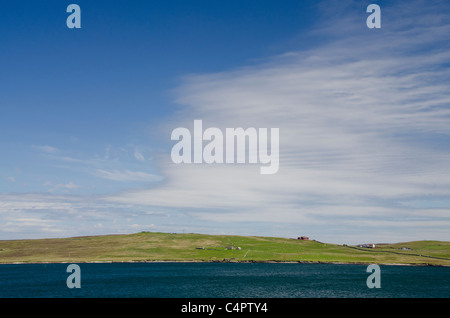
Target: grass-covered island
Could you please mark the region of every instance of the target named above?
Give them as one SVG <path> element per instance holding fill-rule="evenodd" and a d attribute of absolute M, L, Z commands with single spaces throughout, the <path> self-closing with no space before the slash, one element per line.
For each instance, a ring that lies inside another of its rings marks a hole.
<path fill-rule="evenodd" d="M 313 240 L 302 240 L 273 237 L 219 235 L 162 233 L 153 232 L 143 232 L 133 234 L 92 236 L 52 239 L 0 240 L 0 263 L 45 263 L 120 262 L 180 261 L 205 262 L 312 262 L 335 263 L 433 265 L 450 266 L 450 242 L 444 241 L 419 241 L 389 244 L 376 244 L 376 248 L 368 248 L 324 243 Z"/>

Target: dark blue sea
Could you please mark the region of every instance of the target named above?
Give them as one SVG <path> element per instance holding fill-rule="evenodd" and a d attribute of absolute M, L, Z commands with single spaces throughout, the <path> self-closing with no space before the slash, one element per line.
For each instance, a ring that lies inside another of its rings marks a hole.
<path fill-rule="evenodd" d="M 450 294 L 450 267 L 410 266 L 380 266 L 380 288 L 368 288 L 366 281 L 370 273 L 366 272 L 367 266 L 362 265 L 265 263 L 80 263 L 80 288 L 68 288 L 66 281 L 71 273 L 65 272 L 69 264 L 0 264 L 0 298 L 7 298 L 228 298 L 448 298 Z"/>

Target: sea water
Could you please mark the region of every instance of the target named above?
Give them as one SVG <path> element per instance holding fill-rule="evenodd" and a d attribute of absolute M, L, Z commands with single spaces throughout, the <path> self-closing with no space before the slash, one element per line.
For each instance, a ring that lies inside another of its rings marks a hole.
<path fill-rule="evenodd" d="M 67 279 L 71 274 L 66 271 L 69 264 L 0 264 L 0 298 L 70 298 L 74 297 L 105 298 L 246 298 L 448 298 L 450 294 L 450 267 L 380 265 L 380 288 L 369 288 L 366 281 L 369 275 L 366 265 L 325 264 L 269 263 L 196 263 L 156 262 L 152 263 L 80 263 L 80 288 L 68 288 Z"/>

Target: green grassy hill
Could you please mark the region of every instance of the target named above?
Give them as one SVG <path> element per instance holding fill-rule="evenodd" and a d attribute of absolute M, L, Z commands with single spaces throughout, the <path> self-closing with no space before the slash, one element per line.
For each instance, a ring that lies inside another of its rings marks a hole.
<path fill-rule="evenodd" d="M 68 262 L 72 263 L 91 262 L 165 261 L 218 261 L 263 262 L 269 261 L 280 262 L 333 262 L 338 263 L 391 264 L 440 265 L 450 266 L 450 242 L 434 241 L 423 241 L 378 245 L 375 249 L 359 248 L 318 242 L 272 237 L 216 235 L 143 232 L 126 235 L 111 235 L 65 238 L 57 239 L 11 240 L 0 241 L 0 263 L 9 263 Z M 408 247 L 408 250 L 401 250 L 402 247 Z"/>

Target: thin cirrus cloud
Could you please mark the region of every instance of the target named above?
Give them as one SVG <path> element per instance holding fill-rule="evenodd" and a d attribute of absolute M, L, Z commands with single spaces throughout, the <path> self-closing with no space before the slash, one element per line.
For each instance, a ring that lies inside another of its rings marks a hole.
<path fill-rule="evenodd" d="M 54 154 L 58 153 L 58 148 L 52 146 L 46 145 L 34 145 L 33 144 L 32 149 L 38 150 L 37 151 L 50 154 Z"/>
<path fill-rule="evenodd" d="M 48 193 L 25 193 L 11 194 L 0 194 L 0 239 L 14 239 L 89 235 L 93 235 L 117 233 L 129 233 L 137 230 L 135 224 L 141 224 L 138 230 L 148 230 L 148 208 L 132 205 L 107 203 L 94 196 Z M 166 216 L 153 213 L 152 219 L 158 219 Z"/>
<path fill-rule="evenodd" d="M 420 1 L 408 6 L 394 5 L 383 10 L 383 27 L 379 30 L 368 30 L 361 21 L 349 16 L 317 26 L 310 34 L 330 38 L 329 42 L 304 51 L 291 51 L 259 65 L 219 73 L 187 76 L 178 91 L 177 101 L 186 109 L 167 126 L 167 130 L 180 126 L 191 127 L 194 119 L 202 119 L 204 127 L 278 127 L 280 131 L 280 170 L 275 176 L 260 176 L 253 165 L 174 165 L 167 161 L 160 166 L 168 181 L 157 187 L 123 192 L 105 200 L 155 206 L 182 207 L 190 208 L 196 219 L 206 219 L 214 223 L 239 221 L 290 222 L 301 224 L 321 224 L 323 233 L 329 230 L 332 223 L 348 230 L 358 224 L 369 231 L 375 240 L 379 233 L 385 238 L 396 235 L 413 238 L 429 235 L 441 239 L 448 239 L 445 228 L 449 223 L 449 213 L 426 208 L 409 210 L 399 203 L 420 198 L 443 198 L 450 210 L 450 150 L 448 146 L 450 139 L 450 77 L 449 22 L 443 18 L 445 10 L 432 5 L 422 10 Z M 346 36 L 334 30 L 347 30 Z"/>
<path fill-rule="evenodd" d="M 79 188 L 80 186 L 72 182 L 64 183 L 53 184 L 49 181 L 45 183 L 44 182 L 43 186 L 48 187 L 49 191 L 48 189 L 49 192 L 54 192 L 60 190 L 66 190 L 66 191 Z"/>
<path fill-rule="evenodd" d="M 145 162 L 145 158 L 143 154 L 136 148 L 134 152 L 134 155 L 135 159 L 141 162 Z"/>
<path fill-rule="evenodd" d="M 96 170 L 96 176 L 102 178 L 110 180 L 125 182 L 135 181 L 152 182 L 160 181 L 162 179 L 161 176 L 150 174 L 145 172 L 125 170 L 121 171 L 116 169 L 116 170 L 109 171 L 100 169 Z"/>

